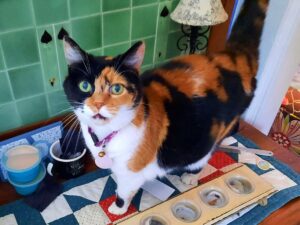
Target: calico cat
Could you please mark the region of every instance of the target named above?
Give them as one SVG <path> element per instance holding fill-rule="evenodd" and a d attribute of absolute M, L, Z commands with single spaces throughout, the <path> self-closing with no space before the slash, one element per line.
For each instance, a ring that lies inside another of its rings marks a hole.
<path fill-rule="evenodd" d="M 64 90 L 80 122 L 82 132 L 86 144 L 97 162 L 99 152 L 104 148 L 105 153 L 112 162 L 111 170 L 116 175 L 117 189 L 117 200 L 109 207 L 109 211 L 114 214 L 122 214 L 126 212 L 132 197 L 145 181 L 161 176 L 176 169 L 185 169 L 191 171 L 201 169 L 208 161 L 217 144 L 230 132 L 252 100 L 256 83 L 255 77 L 258 65 L 258 48 L 268 1 L 264 0 L 246 0 L 224 51 L 214 55 L 187 55 L 176 58 L 155 69 L 149 70 L 139 75 L 145 51 L 145 44 L 141 42 L 135 43 L 126 53 L 113 57 L 96 57 L 85 52 L 70 38 L 65 35 L 64 42 L 65 55 L 68 63 L 68 75 L 64 83 Z M 194 183 L 196 175 L 185 173 L 182 178 L 184 183 Z M 104 140 L 106 146 L 95 147 L 95 138 L 96 142 Z"/>

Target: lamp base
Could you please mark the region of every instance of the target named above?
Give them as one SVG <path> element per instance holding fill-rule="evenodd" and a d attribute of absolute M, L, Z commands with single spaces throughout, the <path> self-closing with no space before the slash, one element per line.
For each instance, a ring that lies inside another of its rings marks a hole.
<path fill-rule="evenodd" d="M 177 42 L 177 46 L 180 51 L 185 51 L 186 53 L 189 48 L 189 54 L 193 54 L 197 51 L 201 51 L 203 50 L 207 47 L 208 39 L 207 34 L 210 30 L 210 26 L 203 27 L 197 26 L 191 26 L 181 25 L 181 30 L 183 34 L 178 40 Z"/>

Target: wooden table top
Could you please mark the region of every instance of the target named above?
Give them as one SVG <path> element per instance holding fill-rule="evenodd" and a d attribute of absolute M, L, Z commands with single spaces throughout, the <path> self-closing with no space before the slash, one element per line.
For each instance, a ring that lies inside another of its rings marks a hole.
<path fill-rule="evenodd" d="M 300 174 L 300 160 L 299 156 L 291 152 L 280 146 L 269 138 L 245 122 L 241 121 L 239 132 L 242 135 L 250 139 L 263 149 L 269 150 L 274 152 L 274 156 L 278 159 L 287 164 Z M 264 221 L 259 224 L 263 225 L 272 225 L 276 224 L 291 225 L 300 225 L 300 198 L 296 198 L 284 206 L 277 210 L 267 217 Z M 21 196 L 17 194 L 13 188 L 10 184 L 1 182 L 0 185 L 0 205 L 8 203 L 21 198 Z M 87 172 L 95 170 L 95 166 L 94 163 L 88 163 Z"/>

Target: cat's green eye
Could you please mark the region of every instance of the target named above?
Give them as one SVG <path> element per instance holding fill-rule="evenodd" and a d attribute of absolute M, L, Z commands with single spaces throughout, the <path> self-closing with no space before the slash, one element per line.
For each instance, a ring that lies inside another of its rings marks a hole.
<path fill-rule="evenodd" d="M 82 81 L 79 83 L 79 87 L 82 92 L 90 92 L 92 88 L 91 84 L 87 81 Z"/>
<path fill-rule="evenodd" d="M 124 86 L 121 84 L 113 84 L 110 88 L 110 93 L 114 95 L 119 95 L 123 93 L 124 91 Z"/>

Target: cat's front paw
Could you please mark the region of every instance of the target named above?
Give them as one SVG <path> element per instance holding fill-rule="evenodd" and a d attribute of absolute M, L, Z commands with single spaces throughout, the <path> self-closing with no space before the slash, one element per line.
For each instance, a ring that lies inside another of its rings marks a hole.
<path fill-rule="evenodd" d="M 123 207 L 118 207 L 116 204 L 116 202 L 113 202 L 108 209 L 109 213 L 116 215 L 121 215 L 127 212 L 128 208 L 129 207 L 124 204 Z"/>
<path fill-rule="evenodd" d="M 197 185 L 198 183 L 199 174 L 198 174 L 185 173 L 181 175 L 181 179 L 182 183 L 186 184 L 187 185 Z"/>

